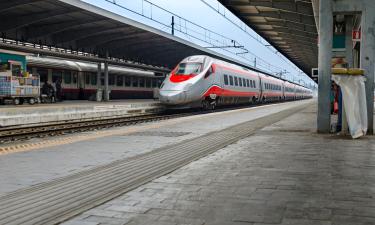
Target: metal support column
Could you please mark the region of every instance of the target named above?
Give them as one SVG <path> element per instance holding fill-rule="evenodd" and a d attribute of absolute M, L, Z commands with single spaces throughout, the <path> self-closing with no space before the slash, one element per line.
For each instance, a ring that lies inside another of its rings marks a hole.
<path fill-rule="evenodd" d="M 101 63 L 98 63 L 97 70 L 97 77 L 96 81 L 97 89 L 96 97 L 96 101 L 102 101 L 103 91 L 101 89 L 101 73 L 102 75 Z"/>
<path fill-rule="evenodd" d="M 108 62 L 107 60 L 104 64 L 104 86 L 105 84 L 104 91 L 104 101 L 109 101 L 109 77 L 108 66 Z"/>
<path fill-rule="evenodd" d="M 97 82 L 97 89 L 100 89 L 101 87 L 101 76 L 102 72 L 101 65 L 103 63 L 98 63 L 97 72 L 97 79 L 96 84 Z"/>
<path fill-rule="evenodd" d="M 375 59 L 374 61 L 375 55 L 375 13 L 374 15 L 375 7 L 375 1 L 366 1 L 366 6 L 362 14 L 362 23 L 361 27 L 362 31 L 361 54 L 360 58 L 361 66 L 365 70 L 366 76 L 366 81 L 365 85 L 366 91 L 367 110 L 368 120 L 368 133 L 373 135 L 373 124 L 374 102 L 374 74 L 375 70 L 374 67 Z"/>
<path fill-rule="evenodd" d="M 333 28 L 333 13 L 332 0 L 326 0 L 324 1 L 320 1 L 319 14 L 319 48 L 318 71 L 319 75 L 318 96 L 318 110 L 317 125 L 317 129 L 319 133 L 330 133 L 330 123 L 331 105 L 330 101 L 331 89 L 331 68 L 332 50 Z"/>

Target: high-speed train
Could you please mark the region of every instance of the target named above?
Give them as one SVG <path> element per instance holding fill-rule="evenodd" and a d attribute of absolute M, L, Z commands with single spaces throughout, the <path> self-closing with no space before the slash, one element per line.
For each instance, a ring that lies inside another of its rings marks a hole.
<path fill-rule="evenodd" d="M 167 105 L 176 107 L 187 108 L 201 107 L 204 109 L 213 109 L 218 105 L 229 105 L 245 103 L 272 102 L 290 100 L 296 100 L 310 98 L 312 97 L 312 91 L 304 87 L 249 69 L 204 55 L 189 56 L 183 60 L 177 66 L 166 78 L 161 86 L 159 98 L 161 102 Z"/>

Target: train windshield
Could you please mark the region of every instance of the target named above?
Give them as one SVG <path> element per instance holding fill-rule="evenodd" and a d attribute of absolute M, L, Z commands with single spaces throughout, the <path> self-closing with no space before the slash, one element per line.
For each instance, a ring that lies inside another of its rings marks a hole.
<path fill-rule="evenodd" d="M 200 63 L 180 63 L 178 66 L 176 73 L 176 74 L 181 75 L 186 75 L 197 74 L 201 72 L 202 64 Z"/>

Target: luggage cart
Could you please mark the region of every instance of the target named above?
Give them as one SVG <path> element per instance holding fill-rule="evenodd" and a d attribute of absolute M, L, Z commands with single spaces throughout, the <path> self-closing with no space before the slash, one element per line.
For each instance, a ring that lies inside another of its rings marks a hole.
<path fill-rule="evenodd" d="M 16 105 L 20 105 L 26 102 L 32 105 L 40 102 L 40 80 L 38 76 L 34 76 L 27 74 L 24 76 L 13 76 L 11 71 L 4 72 L 0 72 L 0 103 L 5 104 L 3 103 L 10 102 Z"/>

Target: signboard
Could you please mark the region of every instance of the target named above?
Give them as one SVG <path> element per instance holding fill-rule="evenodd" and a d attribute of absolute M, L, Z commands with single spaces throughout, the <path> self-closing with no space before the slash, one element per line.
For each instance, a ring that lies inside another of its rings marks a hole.
<path fill-rule="evenodd" d="M 361 40 L 361 30 L 353 30 L 352 33 L 352 38 L 353 42 L 360 42 Z"/>

